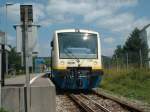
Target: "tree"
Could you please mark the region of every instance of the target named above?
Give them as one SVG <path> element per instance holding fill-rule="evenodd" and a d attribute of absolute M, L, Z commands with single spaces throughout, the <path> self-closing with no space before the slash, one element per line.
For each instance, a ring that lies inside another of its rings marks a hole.
<path fill-rule="evenodd" d="M 123 48 L 125 53 L 126 51 L 129 55 L 129 60 L 130 62 L 135 64 L 138 65 L 140 64 L 140 52 L 141 52 L 143 60 L 143 63 L 147 62 L 145 61 L 144 60 L 148 59 L 147 58 L 148 54 L 148 48 L 146 42 L 140 38 L 140 30 L 136 28 L 135 28 L 132 33 L 131 33 L 129 37 L 125 43 L 124 47 Z"/>
<path fill-rule="evenodd" d="M 117 57 L 121 57 L 123 53 L 123 49 L 121 45 L 118 45 L 115 51 L 114 52 L 113 58 L 114 56 L 114 59 L 117 55 Z"/>
<path fill-rule="evenodd" d="M 142 58 L 143 64 L 146 64 L 146 61 L 148 57 L 148 48 L 147 44 L 144 40 L 140 38 L 140 30 L 136 28 L 135 28 L 130 35 L 123 46 L 122 48 L 121 45 L 118 45 L 115 51 L 114 52 L 113 59 L 117 58 L 117 61 L 122 61 L 120 62 L 126 63 L 127 57 L 127 53 L 128 55 L 128 62 L 131 64 L 135 64 L 133 65 L 139 66 L 140 64 L 140 58 L 141 58 Z M 141 57 L 140 56 L 140 52 L 141 53 Z"/>
<path fill-rule="evenodd" d="M 0 112 L 9 112 L 4 109 L 5 108 L 0 108 Z"/>
<path fill-rule="evenodd" d="M 123 55 L 124 57 L 124 52 L 122 46 L 120 45 L 119 44 L 116 48 L 115 52 L 114 50 L 114 54 L 112 58 L 113 65 L 114 63 L 117 67 L 119 65 L 117 64 L 122 65 L 123 65 L 123 61 L 124 63 L 123 58 L 124 58 Z"/>
<path fill-rule="evenodd" d="M 17 71 L 21 69 L 21 56 L 16 52 L 16 48 L 14 47 L 12 47 L 10 52 L 9 53 L 8 58 L 9 64 L 9 68 L 11 68 L 12 70 L 12 68 L 16 70 Z"/>

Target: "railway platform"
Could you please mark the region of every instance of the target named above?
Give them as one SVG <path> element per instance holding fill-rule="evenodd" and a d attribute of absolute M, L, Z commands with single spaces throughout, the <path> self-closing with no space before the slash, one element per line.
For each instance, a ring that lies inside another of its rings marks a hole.
<path fill-rule="evenodd" d="M 47 76 L 46 78 L 44 73 L 39 73 L 41 74 L 31 74 L 30 87 L 31 87 L 30 92 L 30 98 L 31 112 L 55 112 L 56 110 L 56 103 L 55 97 L 56 93 L 55 90 L 55 86 Z M 13 78 L 10 78 L 5 81 L 5 85 L 2 89 L 2 106 L 7 110 L 11 112 L 25 112 L 26 103 L 25 99 L 26 93 L 25 80 L 25 75 L 24 75 Z"/>

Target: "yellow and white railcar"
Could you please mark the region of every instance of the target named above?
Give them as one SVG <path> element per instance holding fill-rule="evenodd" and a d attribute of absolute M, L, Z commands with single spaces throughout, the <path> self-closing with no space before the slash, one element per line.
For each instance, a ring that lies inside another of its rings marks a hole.
<path fill-rule="evenodd" d="M 98 32 L 88 30 L 78 29 L 65 29 L 61 30 L 58 30 L 54 32 L 53 39 L 51 43 L 52 50 L 51 53 L 52 60 L 51 62 L 52 74 L 52 78 L 55 83 L 57 87 L 59 87 L 63 89 L 90 89 L 95 87 L 100 83 L 103 72 L 102 69 L 101 54 L 101 50 L 100 37 Z"/>

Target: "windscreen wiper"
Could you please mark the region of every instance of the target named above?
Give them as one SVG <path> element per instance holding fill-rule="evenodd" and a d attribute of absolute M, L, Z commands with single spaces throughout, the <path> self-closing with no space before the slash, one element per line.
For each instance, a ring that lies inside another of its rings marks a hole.
<path fill-rule="evenodd" d="M 75 59 L 75 60 L 78 64 L 80 62 L 79 58 L 76 57 L 72 52 L 67 49 L 65 50 L 68 52 L 65 52 L 68 56 L 74 59 Z M 71 54 L 71 55 L 70 56 L 70 54 Z"/>

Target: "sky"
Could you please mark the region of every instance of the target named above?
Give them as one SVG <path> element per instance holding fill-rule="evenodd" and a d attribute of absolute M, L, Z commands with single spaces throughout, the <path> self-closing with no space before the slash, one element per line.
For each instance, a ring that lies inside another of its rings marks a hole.
<path fill-rule="evenodd" d="M 126 40 L 135 27 L 142 29 L 145 25 L 150 24 L 150 0 L 0 0 L 0 30 L 7 32 L 8 39 L 8 43 L 12 45 L 12 46 L 16 46 L 16 32 L 12 25 L 20 24 L 20 14 L 19 10 L 21 4 L 33 4 L 33 11 L 34 23 L 41 25 L 38 31 L 39 56 L 50 56 L 50 42 L 52 39 L 53 33 L 55 30 L 62 29 L 75 28 L 93 30 L 99 32 L 101 40 L 102 54 L 106 56 L 112 56 L 115 49 L 117 45 L 123 45 Z M 8 5 L 6 11 L 6 3 L 11 3 L 14 5 Z M 5 15 L 7 11 L 7 16 Z"/>

